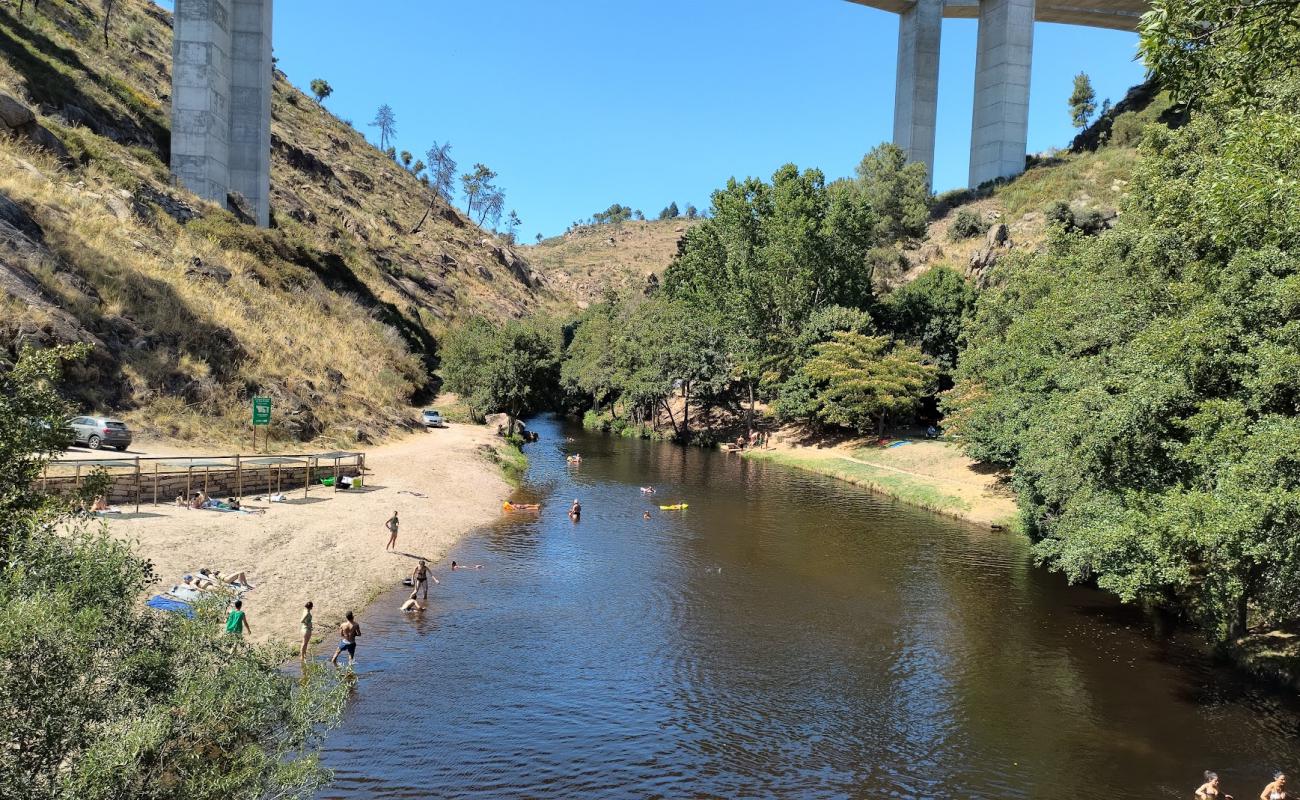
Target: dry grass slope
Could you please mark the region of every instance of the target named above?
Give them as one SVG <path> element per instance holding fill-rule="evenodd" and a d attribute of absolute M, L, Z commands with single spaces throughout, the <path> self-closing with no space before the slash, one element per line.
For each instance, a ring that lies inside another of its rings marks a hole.
<path fill-rule="evenodd" d="M 568 233 L 522 248 L 529 262 L 545 274 L 550 285 L 558 295 L 581 306 L 599 300 L 608 292 L 624 295 L 645 290 L 649 275 L 659 278 L 677 251 L 678 241 L 697 220 L 680 218 L 660 221 L 629 221 L 617 224 L 583 226 Z"/>
<path fill-rule="evenodd" d="M 0 4 L 0 91 L 30 107 L 69 151 L 63 160 L 24 141 L 0 136 L 0 229 L 0 324 L 0 357 L 12 357 L 22 345 L 74 340 L 93 342 L 96 353 L 68 387 L 85 409 L 120 413 L 146 432 L 212 444 L 243 436 L 249 395 L 260 393 L 276 398 L 278 436 L 344 446 L 374 438 L 408 423 L 410 402 L 422 402 L 435 387 L 436 341 L 454 319 L 468 315 L 518 316 L 557 299 L 523 258 L 492 234 L 476 228 L 351 128 L 277 74 L 273 96 L 272 230 L 241 226 L 232 215 L 168 185 L 171 15 L 148 0 L 118 0 L 108 47 L 99 36 L 101 4 L 87 0 L 46 0 L 19 16 L 16 4 Z M 410 233 L 431 205 L 435 208 L 417 234 Z"/>

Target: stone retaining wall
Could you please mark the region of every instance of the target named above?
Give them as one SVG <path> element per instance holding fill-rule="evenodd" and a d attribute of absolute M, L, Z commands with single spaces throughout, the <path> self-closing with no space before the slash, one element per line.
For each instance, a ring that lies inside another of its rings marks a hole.
<path fill-rule="evenodd" d="M 178 495 L 184 495 L 188 487 L 193 491 L 205 491 L 209 496 L 223 498 L 233 496 L 253 497 L 266 494 L 269 480 L 272 491 L 301 497 L 305 467 L 280 467 L 278 479 L 274 467 L 242 467 L 237 477 L 235 469 L 209 468 L 206 477 L 202 469 L 195 469 L 191 478 L 186 472 L 160 472 L 157 477 L 157 497 L 159 503 L 172 503 Z M 114 472 L 109 474 L 110 484 L 107 501 L 112 505 L 134 505 L 136 501 L 136 477 L 134 472 Z M 140 479 L 140 504 L 152 504 L 155 496 L 155 476 L 148 462 L 142 462 Z M 76 490 L 78 479 L 74 476 L 59 475 L 43 479 L 40 484 L 49 493 L 65 493 Z M 320 479 L 334 476 L 335 470 L 331 463 L 311 468 L 311 494 L 333 491 L 332 487 L 321 486 Z M 338 476 L 358 476 L 361 470 L 357 464 L 340 465 L 337 471 Z"/>

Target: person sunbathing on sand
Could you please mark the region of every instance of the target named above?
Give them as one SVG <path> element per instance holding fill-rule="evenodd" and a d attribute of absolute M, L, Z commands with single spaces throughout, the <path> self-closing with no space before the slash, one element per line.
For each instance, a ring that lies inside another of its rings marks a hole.
<path fill-rule="evenodd" d="M 225 576 L 218 570 L 209 570 L 206 568 L 201 568 L 198 573 L 203 577 L 211 580 L 215 580 L 230 586 L 237 585 L 247 589 L 254 588 L 247 579 L 244 570 L 232 576 Z"/>

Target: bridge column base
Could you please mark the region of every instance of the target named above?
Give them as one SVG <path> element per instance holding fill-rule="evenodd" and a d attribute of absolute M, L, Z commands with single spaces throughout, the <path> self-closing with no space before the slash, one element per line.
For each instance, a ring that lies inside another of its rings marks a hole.
<path fill-rule="evenodd" d="M 987 181 L 1019 174 L 1025 168 L 1035 0 L 980 0 L 979 15 L 969 185 L 975 187 Z"/>
<path fill-rule="evenodd" d="M 933 174 L 937 110 L 941 31 L 944 0 L 918 0 L 913 6 L 900 14 L 893 135 L 894 143 L 902 149 L 909 160 L 924 163 L 931 181 Z"/>

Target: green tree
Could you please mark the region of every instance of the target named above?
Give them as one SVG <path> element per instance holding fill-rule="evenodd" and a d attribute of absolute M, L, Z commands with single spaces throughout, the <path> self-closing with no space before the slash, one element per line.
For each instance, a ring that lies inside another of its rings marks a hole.
<path fill-rule="evenodd" d="M 1081 71 L 1074 78 L 1072 92 L 1068 100 L 1072 124 L 1077 128 L 1086 128 L 1096 108 L 1095 93 L 1088 75 Z"/>
<path fill-rule="evenodd" d="M 938 265 L 926 271 L 914 280 L 899 287 L 889 294 L 882 305 L 886 324 L 897 338 L 916 346 L 947 376 L 956 367 L 960 346 L 960 338 L 968 317 L 973 311 L 976 298 L 976 289 L 956 271 L 946 265 Z"/>
<path fill-rule="evenodd" d="M 908 162 L 903 151 L 895 145 L 887 143 L 879 145 L 864 156 L 856 169 L 857 187 L 875 216 L 875 236 L 879 245 L 924 235 L 929 216 L 930 193 L 928 176 L 925 165 L 920 162 Z"/>
<path fill-rule="evenodd" d="M 330 777 L 316 756 L 322 735 L 341 713 L 347 689 L 330 671 L 311 667 L 301 681 L 281 672 L 283 653 L 274 648 L 235 644 L 217 631 L 222 602 L 201 603 L 194 619 L 154 612 L 140 602 L 154 579 L 151 565 L 96 522 L 74 511 L 82 502 L 66 504 L 31 491 L 29 481 L 63 441 L 62 422 L 69 410 L 57 394 L 61 362 L 76 351 L 24 352 L 15 366 L 0 374 L 0 471 L 0 522 L 4 551 L 0 563 L 0 707 L 22 713 L 0 713 L 0 747 L 11 756 L 0 760 L 0 784 L 14 800 L 60 800 L 64 798 L 311 797 Z"/>
<path fill-rule="evenodd" d="M 460 395 L 475 417 L 481 419 L 488 413 L 505 412 L 509 420 L 509 429 L 513 431 L 515 421 L 525 414 L 538 409 L 555 396 L 558 378 L 558 349 L 553 336 L 549 336 L 537 324 L 515 320 L 496 325 L 480 317 L 475 317 L 447 333 L 442 350 L 442 366 L 446 388 Z"/>
<path fill-rule="evenodd" d="M 518 230 L 522 223 L 516 211 L 512 209 L 509 213 L 507 220 L 507 235 L 512 245 L 517 237 Z"/>
<path fill-rule="evenodd" d="M 597 212 L 593 217 L 594 224 L 620 224 L 632 218 L 633 213 L 631 208 L 615 203 L 602 212 Z"/>
<path fill-rule="evenodd" d="M 450 156 L 451 144 L 447 142 L 440 145 L 435 141 L 430 149 L 426 152 L 426 156 L 431 177 L 431 184 L 437 195 L 449 204 L 451 204 L 457 167 L 456 161 Z"/>
<path fill-rule="evenodd" d="M 876 326 L 870 314 L 865 311 L 837 306 L 830 306 L 816 310 L 801 328 L 791 343 L 789 354 L 788 376 L 781 381 L 777 389 L 775 408 L 778 417 L 784 420 L 820 424 L 817 414 L 819 408 L 818 383 L 810 379 L 804 372 L 804 367 L 816 354 L 816 346 L 834 339 L 835 333 L 846 332 L 870 335 L 876 333 Z"/>
<path fill-rule="evenodd" d="M 587 395 L 596 408 L 612 407 L 620 395 L 619 382 L 616 376 L 614 344 L 619 332 L 618 306 L 611 302 L 590 305 L 577 320 L 571 340 L 566 348 L 561 369 L 561 380 L 570 393 Z"/>
<path fill-rule="evenodd" d="M 491 210 L 490 205 L 496 202 L 499 211 L 499 205 L 504 201 L 504 194 L 500 195 L 500 202 L 496 201 L 498 191 L 494 183 L 498 175 L 484 164 L 476 163 L 473 172 L 461 175 L 462 186 L 467 204 L 467 214 L 473 215 L 474 211 L 478 208 L 480 224 Z"/>
<path fill-rule="evenodd" d="M 680 212 L 676 203 L 673 201 L 660 212 L 658 219 L 663 220 L 676 218 L 680 216 Z"/>
<path fill-rule="evenodd" d="M 413 158 L 413 154 L 408 151 L 404 150 L 399 153 L 399 159 L 403 167 L 410 170 Z"/>
<path fill-rule="evenodd" d="M 392 108 L 387 104 L 383 104 L 378 108 L 375 119 L 368 124 L 378 128 L 380 136 L 379 148 L 385 152 L 389 152 L 390 143 L 396 134 L 396 116 Z"/>
<path fill-rule="evenodd" d="M 1300 387 L 1293 378 L 1300 365 L 1300 307 L 1290 299 L 1300 279 L 1300 195 L 1280 188 L 1291 184 L 1300 147 L 1300 88 L 1292 76 L 1269 81 L 1246 95 L 1235 94 L 1254 56 L 1208 46 L 1194 57 L 1214 60 L 1203 74 L 1236 76 L 1200 103 L 1180 130 L 1152 128 L 1123 214 L 1111 230 L 1088 237 L 1058 229 L 1045 252 L 1000 261 L 970 320 L 953 390 L 945 399 L 948 422 L 973 457 L 1010 465 L 1023 519 L 1040 558 L 1075 581 L 1090 580 L 1130 601 L 1140 599 L 1187 609 L 1217 641 L 1229 641 L 1255 622 L 1289 621 L 1300 614 L 1300 540 L 1288 532 L 1300 517 L 1300 487 L 1292 449 L 1300 426 Z"/>
<path fill-rule="evenodd" d="M 318 104 L 323 104 L 323 101 L 330 96 L 333 92 L 332 88 L 326 80 L 319 78 L 311 80 L 310 88 Z"/>
<path fill-rule="evenodd" d="M 895 343 L 888 336 L 872 336 L 839 330 L 826 342 L 816 345 L 815 354 L 803 367 L 805 377 L 816 384 L 816 415 L 824 423 L 853 429 L 865 433 L 873 428 L 883 434 L 889 416 L 912 411 L 920 399 L 932 389 L 937 371 L 916 348 Z"/>
<path fill-rule="evenodd" d="M 1218 96 L 1235 103 L 1266 102 L 1278 87 L 1296 79 L 1300 69 L 1294 56 L 1300 46 L 1300 3 L 1290 0 L 1153 0 L 1139 27 L 1139 50 L 1146 64 L 1179 103 L 1196 105 Z"/>

